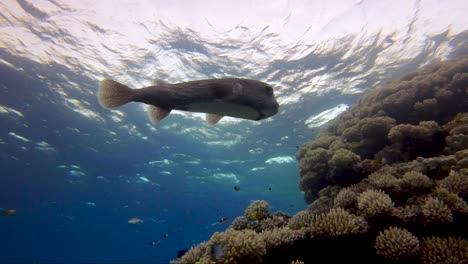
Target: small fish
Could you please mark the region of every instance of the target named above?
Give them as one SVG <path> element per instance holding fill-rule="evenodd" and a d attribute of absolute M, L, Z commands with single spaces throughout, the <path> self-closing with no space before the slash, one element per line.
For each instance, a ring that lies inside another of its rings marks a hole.
<path fill-rule="evenodd" d="M 222 224 L 226 223 L 229 219 L 230 218 L 221 218 L 219 221 L 220 224 Z"/>
<path fill-rule="evenodd" d="M 3 212 L 3 216 L 9 216 L 17 212 L 16 211 L 15 209 L 7 209 L 9 210 L 6 210 Z"/>
<path fill-rule="evenodd" d="M 164 238 L 166 238 L 170 236 L 168 234 L 164 234 L 163 237 Z"/>
<path fill-rule="evenodd" d="M 218 221 L 211 224 L 213 226 L 220 224 L 224 224 L 228 222 L 226 221 L 229 221 L 229 218 L 228 218 L 222 217 L 224 218 L 220 218 Z"/>
<path fill-rule="evenodd" d="M 236 191 L 240 191 L 240 186 L 236 185 L 235 187 L 234 185 L 234 190 Z"/>
<path fill-rule="evenodd" d="M 128 223 L 133 224 L 140 224 L 144 222 L 145 221 L 139 218 L 132 218 L 128 220 Z"/>
<path fill-rule="evenodd" d="M 100 82 L 98 97 L 101 106 L 108 109 L 115 108 L 133 101 L 143 103 L 150 105 L 148 110 L 148 114 L 152 123 L 156 123 L 168 116 L 173 109 L 185 111 L 206 113 L 206 119 L 207 123 L 212 125 L 218 123 L 223 116 L 227 116 L 251 120 L 261 120 L 275 115 L 278 111 L 279 105 L 274 95 L 273 88 L 268 84 L 255 80 L 235 78 L 224 78 L 222 79 L 211 79 L 169 84 L 160 80 L 156 80 L 153 86 L 137 89 L 131 89 L 125 85 L 109 79 L 105 79 Z"/>
<path fill-rule="evenodd" d="M 96 207 L 96 204 L 93 202 L 87 202 L 88 207 L 89 206 Z"/>
<path fill-rule="evenodd" d="M 148 243 L 150 246 L 157 246 L 160 242 L 160 240 L 156 240 L 158 241 L 152 241 Z"/>

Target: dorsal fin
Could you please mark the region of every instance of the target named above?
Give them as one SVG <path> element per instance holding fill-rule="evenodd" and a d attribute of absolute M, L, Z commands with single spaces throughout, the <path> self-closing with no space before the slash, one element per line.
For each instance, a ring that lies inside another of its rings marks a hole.
<path fill-rule="evenodd" d="M 167 85 L 168 83 L 163 80 L 159 79 L 155 79 L 152 81 L 152 85 L 156 86 L 159 85 Z"/>
<path fill-rule="evenodd" d="M 209 125 L 213 125 L 218 123 L 221 118 L 223 118 L 223 116 L 221 115 L 219 115 L 207 113 L 206 116 L 206 121 Z"/>
<path fill-rule="evenodd" d="M 171 109 L 165 109 L 151 105 L 149 105 L 148 110 L 148 115 L 152 124 L 156 124 L 157 123 L 169 115 L 171 111 Z"/>

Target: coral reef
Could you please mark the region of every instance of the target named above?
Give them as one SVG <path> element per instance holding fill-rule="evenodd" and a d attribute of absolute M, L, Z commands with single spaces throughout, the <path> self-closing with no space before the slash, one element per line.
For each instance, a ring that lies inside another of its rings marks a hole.
<path fill-rule="evenodd" d="M 394 227 L 390 227 L 379 234 L 376 238 L 375 245 L 376 253 L 388 259 L 394 259 L 394 260 L 410 258 L 410 257 L 417 256 L 419 252 L 419 242 L 418 238 L 412 235 L 408 230 Z"/>
<path fill-rule="evenodd" d="M 310 206 L 305 210 L 298 212 L 291 218 L 283 213 L 270 213 L 267 201 L 254 201 L 245 211 L 243 217 L 237 218 L 226 232 L 214 234 L 211 239 L 192 248 L 183 256 L 171 263 L 314 263 L 318 262 L 329 263 L 359 262 L 363 261 L 375 263 L 468 263 L 468 136 L 468 56 L 454 60 L 427 65 L 417 72 L 408 74 L 400 80 L 387 83 L 384 87 L 370 92 L 361 98 L 359 102 L 324 128 L 317 139 L 304 145 L 298 152 L 300 182 L 299 186 Z"/>
<path fill-rule="evenodd" d="M 422 253 L 421 255 L 422 263 L 468 263 L 468 241 L 460 238 L 450 237 L 440 238 L 442 237 L 432 237 L 430 238 L 424 238 L 422 245 Z"/>
<path fill-rule="evenodd" d="M 268 202 L 267 202 L 263 200 L 254 200 L 245 211 L 244 213 L 245 217 L 249 220 L 260 220 L 265 218 L 269 216 L 270 214 Z"/>

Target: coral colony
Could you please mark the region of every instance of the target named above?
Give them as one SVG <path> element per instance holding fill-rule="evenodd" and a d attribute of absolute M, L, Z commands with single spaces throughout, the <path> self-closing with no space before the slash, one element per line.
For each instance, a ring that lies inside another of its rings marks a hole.
<path fill-rule="evenodd" d="M 171 263 L 343 263 L 370 261 L 374 263 L 468 263 L 468 129 L 468 57 L 432 64 L 367 94 L 354 106 L 323 129 L 317 139 L 304 145 L 297 154 L 300 176 L 300 188 L 310 206 L 291 217 L 281 212 L 270 213 L 267 201 L 254 201 L 245 211 L 244 216 L 237 217 L 226 231 L 214 233 L 210 240 L 194 246 L 183 256 Z"/>

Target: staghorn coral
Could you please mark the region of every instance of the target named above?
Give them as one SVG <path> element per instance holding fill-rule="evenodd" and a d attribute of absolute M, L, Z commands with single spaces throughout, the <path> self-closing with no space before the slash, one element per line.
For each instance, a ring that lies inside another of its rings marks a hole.
<path fill-rule="evenodd" d="M 171 261 L 170 263 L 173 264 L 194 263 L 195 263 L 207 252 L 208 248 L 208 242 L 203 242 L 195 246 L 193 246 L 181 257 L 176 260 Z"/>
<path fill-rule="evenodd" d="M 464 239 L 452 237 L 431 237 L 429 238 L 424 238 L 422 243 L 421 256 L 422 263 L 468 263 L 468 241 Z"/>
<path fill-rule="evenodd" d="M 254 223 L 249 224 L 249 228 L 254 230 L 257 232 L 261 232 L 265 230 L 271 230 L 277 227 L 282 227 L 288 224 L 288 219 L 281 216 L 273 216 L 271 217 L 265 218 L 258 221 L 252 222 Z"/>
<path fill-rule="evenodd" d="M 248 206 L 244 212 L 245 217 L 249 220 L 260 220 L 266 218 L 270 215 L 270 212 L 268 208 L 269 206 L 268 202 L 267 202 L 263 200 L 255 200 Z"/>
<path fill-rule="evenodd" d="M 383 167 L 382 169 L 375 172 L 369 175 L 368 177 L 370 185 L 374 187 L 374 188 L 385 189 L 391 189 L 396 187 L 398 182 L 397 178 L 391 174 L 383 170 L 387 167 Z"/>
<path fill-rule="evenodd" d="M 309 228 L 310 233 L 314 236 L 338 236 L 350 234 L 361 234 L 367 231 L 367 222 L 363 218 L 349 213 L 341 208 L 335 208 L 326 213 L 318 215 L 313 219 L 311 224 Z"/>
<path fill-rule="evenodd" d="M 415 193 L 422 191 L 430 190 L 433 186 L 434 184 L 432 180 L 427 176 L 419 172 L 415 171 L 409 171 L 411 172 L 406 172 L 401 179 L 398 179 L 395 186 L 398 192 L 399 191 Z"/>
<path fill-rule="evenodd" d="M 374 247 L 375 247 L 377 254 L 383 256 L 384 258 L 396 260 L 400 259 L 404 259 L 409 257 L 416 256 L 419 252 L 419 242 L 418 238 L 411 234 L 408 230 L 396 227 L 391 227 L 380 232 L 375 241 Z"/>
<path fill-rule="evenodd" d="M 301 237 L 301 233 L 299 232 L 293 232 L 293 230 L 288 227 L 280 227 L 282 228 L 277 228 L 263 231 L 260 235 L 264 239 L 266 247 L 266 248 L 270 248 L 275 247 L 286 244 L 290 244 L 294 242 L 296 240 Z"/>
<path fill-rule="evenodd" d="M 346 208 L 353 205 L 355 202 L 357 198 L 358 194 L 350 189 L 352 188 L 342 188 L 336 197 L 334 201 L 333 207 L 336 208 L 340 207 L 342 208 Z"/>
<path fill-rule="evenodd" d="M 461 174 L 454 170 L 452 170 L 449 176 L 437 182 L 437 185 L 442 188 L 444 188 L 450 191 L 451 192 L 458 194 L 459 193 L 467 193 L 468 191 L 468 175 L 465 175 Z"/>
<path fill-rule="evenodd" d="M 448 135 L 445 140 L 448 146 L 445 148 L 445 152 L 452 154 L 456 153 L 457 151 L 464 150 L 468 144 L 468 113 L 460 113 L 452 120 L 444 126 L 444 130 L 448 131 Z"/>
<path fill-rule="evenodd" d="M 424 214 L 426 222 L 452 222 L 452 215 L 451 211 L 444 202 L 436 198 L 431 197 L 430 196 L 422 206 L 422 213 Z"/>
<path fill-rule="evenodd" d="M 304 210 L 306 211 L 300 211 L 293 216 L 289 221 L 287 226 L 293 230 L 297 230 L 302 228 L 307 227 L 310 225 L 312 220 L 313 220 L 314 216 L 309 210 Z"/>
<path fill-rule="evenodd" d="M 216 263 L 242 263 L 247 262 L 251 263 L 260 262 L 261 258 L 266 252 L 265 242 L 261 236 L 258 236 L 256 232 L 251 230 L 244 230 L 240 231 L 229 229 L 224 232 L 215 232 L 206 246 L 212 250 L 210 252 L 212 260 L 216 260 Z"/>
<path fill-rule="evenodd" d="M 447 189 L 443 188 L 436 188 L 433 193 L 433 196 L 438 199 L 444 202 L 450 210 L 463 213 L 468 213 L 468 206 L 466 202 L 460 197 L 457 194 L 449 192 Z"/>
<path fill-rule="evenodd" d="M 248 226 L 248 219 L 244 216 L 239 216 L 234 219 L 230 227 L 235 230 L 242 230 L 247 228 Z"/>
<path fill-rule="evenodd" d="M 362 211 L 365 217 L 372 217 L 381 214 L 388 214 L 395 207 L 391 199 L 387 194 L 382 191 L 378 190 L 367 190 L 359 195 L 357 199 L 357 205 L 358 209 Z"/>

